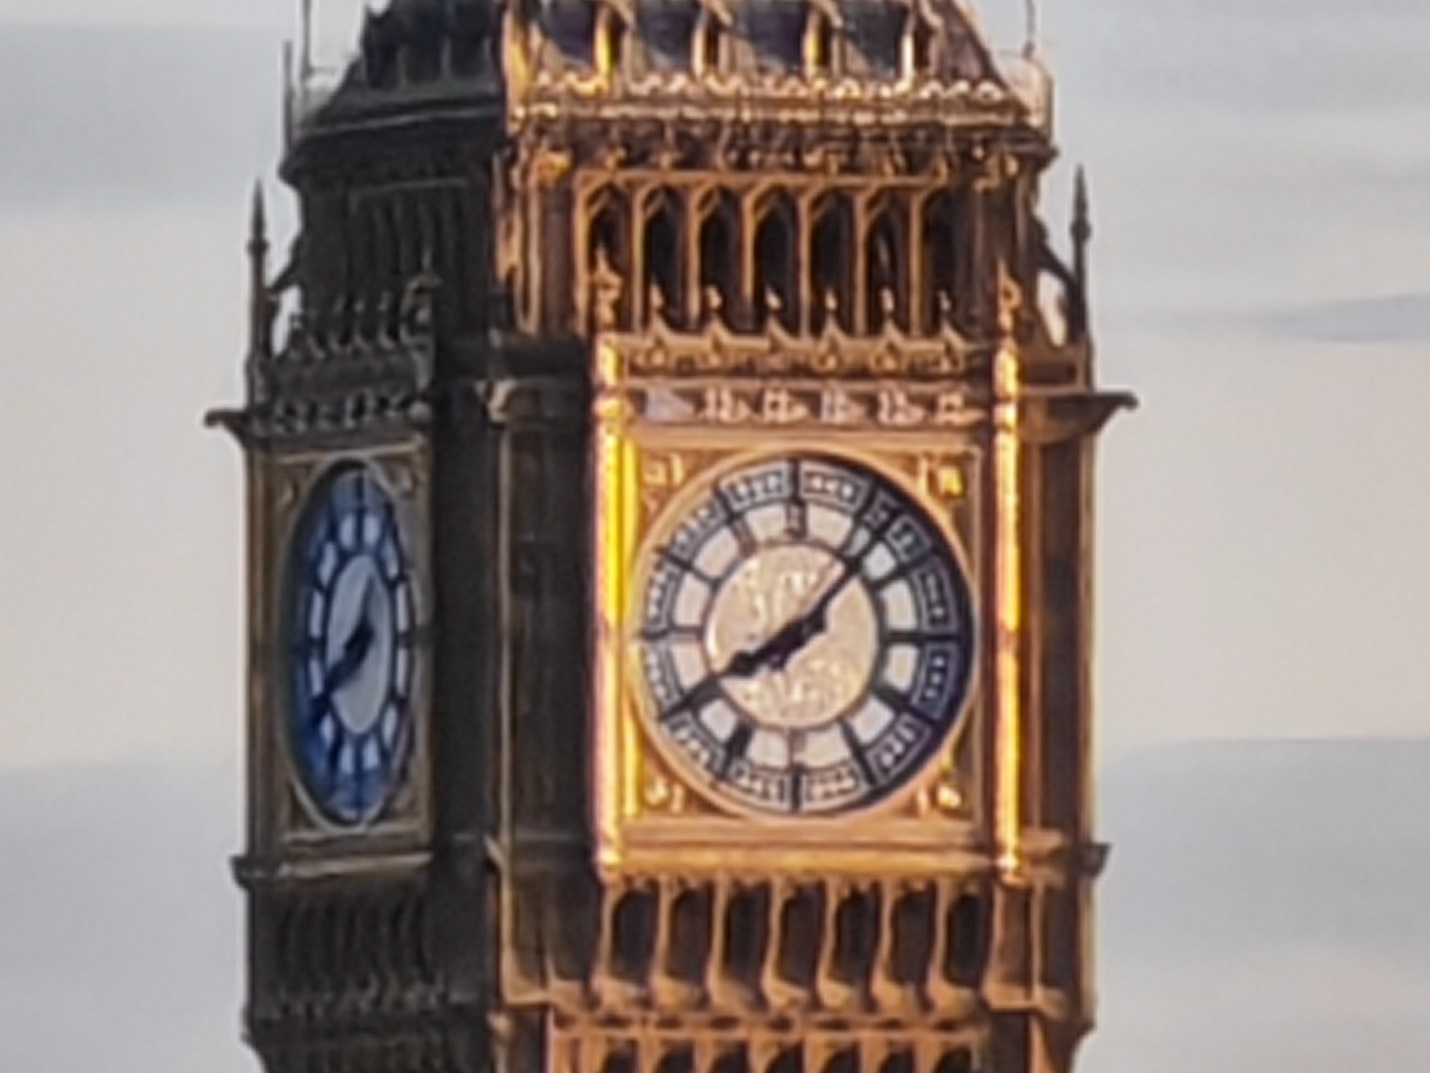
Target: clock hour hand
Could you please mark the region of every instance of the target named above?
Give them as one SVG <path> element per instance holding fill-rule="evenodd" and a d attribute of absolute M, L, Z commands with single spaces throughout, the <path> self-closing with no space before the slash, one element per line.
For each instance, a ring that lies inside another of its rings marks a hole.
<path fill-rule="evenodd" d="M 374 589 L 373 582 L 369 580 L 362 602 L 362 611 L 357 622 L 345 641 L 341 653 L 325 675 L 322 695 L 329 699 L 345 685 L 360 670 L 370 651 L 376 635 L 372 620 L 371 608 Z"/>
<path fill-rule="evenodd" d="M 761 645 L 752 650 L 742 650 L 734 655 L 723 672 L 722 676 L 750 679 L 766 668 L 782 671 L 792 658 L 828 628 L 828 612 L 834 601 L 858 573 L 858 560 L 850 560 L 845 562 L 839 577 L 823 592 L 817 602 L 808 610 L 797 616 Z"/>

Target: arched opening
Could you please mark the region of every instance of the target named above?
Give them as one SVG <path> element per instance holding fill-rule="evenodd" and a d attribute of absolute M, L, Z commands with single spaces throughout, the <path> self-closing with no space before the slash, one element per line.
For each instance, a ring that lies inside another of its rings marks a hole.
<path fill-rule="evenodd" d="M 647 889 L 633 888 L 620 896 L 613 915 L 612 968 L 616 975 L 630 982 L 643 981 L 647 976 L 655 940 L 657 907 L 655 894 Z"/>
<path fill-rule="evenodd" d="M 791 983 L 804 987 L 812 987 L 817 966 L 820 940 L 821 903 L 814 889 L 802 887 L 791 893 L 781 908 L 780 944 L 778 967 L 780 976 Z"/>
<path fill-rule="evenodd" d="M 943 973 L 949 981 L 964 986 L 975 986 L 982 971 L 985 947 L 985 914 L 982 900 L 977 895 L 967 894 L 960 897 L 948 911 L 948 939 Z"/>
<path fill-rule="evenodd" d="M 809 257 L 810 273 L 810 328 L 816 334 L 828 327 L 836 326 L 852 332 L 854 261 L 853 253 L 855 246 L 852 203 L 843 194 L 830 194 L 816 202 L 813 210 Z"/>
<path fill-rule="evenodd" d="M 908 13 L 905 28 L 904 75 L 911 78 L 926 74 L 931 70 L 933 37 L 932 29 L 929 24 L 916 9 L 911 7 Z"/>
<path fill-rule="evenodd" d="M 794 202 L 782 192 L 773 195 L 760 207 L 755 239 L 754 298 L 757 325 L 762 328 L 773 320 L 790 331 L 797 331 L 799 314 L 796 280 L 796 250 L 797 220 Z"/>
<path fill-rule="evenodd" d="M 896 1050 L 889 1054 L 879 1066 L 877 1073 L 913 1073 L 915 1069 L 913 1055 L 910 1050 Z"/>
<path fill-rule="evenodd" d="M 601 1065 L 600 1073 L 635 1073 L 637 1066 L 635 1047 L 629 1044 L 617 1046 L 607 1053 Z"/>
<path fill-rule="evenodd" d="M 701 291 L 701 307 L 705 320 L 719 319 L 728 324 L 733 322 L 739 294 L 740 258 L 740 230 L 738 204 L 730 194 L 723 192 L 714 197 L 705 210 L 699 232 L 699 276 Z"/>
<path fill-rule="evenodd" d="M 961 216 L 960 208 L 952 193 L 944 192 L 933 197 L 924 207 L 921 232 L 922 277 L 921 300 L 923 322 L 927 330 L 935 332 L 956 320 L 960 307 L 958 259 Z"/>
<path fill-rule="evenodd" d="M 694 1066 L 694 1055 L 691 1047 L 679 1047 L 664 1054 L 656 1068 L 656 1073 L 695 1073 Z"/>
<path fill-rule="evenodd" d="M 542 29 L 546 38 L 555 48 L 566 63 L 574 67 L 588 69 L 596 62 L 597 41 L 599 34 L 597 6 L 589 0 L 542 0 L 540 6 Z"/>
<path fill-rule="evenodd" d="M 767 1073 L 804 1073 L 805 1066 L 803 1048 L 799 1046 L 794 1046 L 781 1051 L 774 1059 L 767 1068 Z"/>
<path fill-rule="evenodd" d="M 878 909 L 875 896 L 863 891 L 851 891 L 845 897 L 837 910 L 835 922 L 835 946 L 833 962 L 835 975 L 845 984 L 858 986 L 866 981 L 870 972 L 877 943 L 878 921 Z"/>
<path fill-rule="evenodd" d="M 971 1073 L 972 1067 L 971 1053 L 963 1049 L 956 1049 L 943 1054 L 934 1069 L 933 1073 Z"/>
<path fill-rule="evenodd" d="M 726 907 L 725 947 L 722 957 L 727 976 L 751 988 L 756 984 L 762 967 L 768 936 L 768 889 L 760 887 L 731 892 Z"/>
<path fill-rule="evenodd" d="M 665 967 L 669 974 L 690 984 L 698 984 L 705 968 L 711 940 L 710 895 L 708 889 L 683 891 L 675 900 L 669 911 L 671 915 L 669 964 Z"/>
<path fill-rule="evenodd" d="M 683 319 L 685 300 L 683 281 L 685 277 L 683 230 L 683 208 L 680 196 L 670 191 L 660 191 L 647 205 L 642 237 L 642 294 L 648 320 L 660 319 L 678 325 Z"/>
<path fill-rule="evenodd" d="M 627 39 L 627 29 L 625 21 L 617 10 L 609 5 L 602 7 L 598 22 L 598 31 L 596 43 L 596 64 L 598 72 L 603 76 L 609 77 L 621 71 L 624 65 Z"/>
<path fill-rule="evenodd" d="M 698 46 L 701 6 L 694 0 L 661 0 L 637 5 L 637 32 L 646 49 L 647 61 L 653 69 L 664 71 L 688 71 L 698 62 L 695 51 Z"/>
<path fill-rule="evenodd" d="M 712 1065 L 710 1073 L 750 1073 L 748 1052 L 744 1046 L 737 1046 L 721 1054 Z"/>
<path fill-rule="evenodd" d="M 698 46 L 695 52 L 696 74 L 718 74 L 722 72 L 726 32 L 724 24 L 707 10 L 701 19 Z"/>
<path fill-rule="evenodd" d="M 630 289 L 622 284 L 629 278 L 630 261 L 629 238 L 629 206 L 624 194 L 608 188 L 598 193 L 591 201 L 586 249 L 587 282 L 594 292 L 605 282 L 598 278 L 602 274 L 610 275 L 615 286 L 613 312 L 615 328 L 629 327 Z M 592 293 L 593 312 L 598 314 L 593 320 L 600 320 L 599 311 L 594 310 L 598 297 Z"/>
<path fill-rule="evenodd" d="M 892 976 L 900 984 L 914 986 L 923 984 L 927 978 L 930 958 L 933 947 L 936 915 L 933 892 L 928 890 L 905 893 L 899 900 L 893 913 Z"/>
<path fill-rule="evenodd" d="M 806 74 L 813 76 L 829 74 L 833 67 L 835 41 L 833 25 L 829 17 L 823 12 L 811 6 L 809 12 L 805 46 L 806 52 Z"/>
<path fill-rule="evenodd" d="M 907 219 L 900 206 L 886 203 L 876 213 L 867 235 L 865 265 L 865 323 L 869 334 L 877 334 L 888 328 L 907 328 Z"/>

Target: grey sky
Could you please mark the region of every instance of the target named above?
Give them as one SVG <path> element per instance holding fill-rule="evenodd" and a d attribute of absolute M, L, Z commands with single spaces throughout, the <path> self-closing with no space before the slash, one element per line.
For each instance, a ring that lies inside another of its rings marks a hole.
<path fill-rule="evenodd" d="M 1291 990 L 1259 1029 L 1244 1015 L 1234 1036 L 1268 1061 L 1233 1063 L 1274 1073 L 1327 1073 L 1346 1064 L 1334 1045 L 1304 1056 L 1297 1022 L 1326 1012 L 1302 981 L 1340 969 L 1365 982 L 1410 981 L 1402 994 L 1430 997 L 1423 949 L 1396 950 L 1337 917 L 1321 940 L 1298 945 L 1334 903 L 1265 885 L 1264 853 L 1232 811 L 1198 812 L 1198 789 L 1269 818 L 1266 839 L 1290 831 L 1319 795 L 1300 775 L 1285 784 L 1222 753 L 1196 754 L 1196 776 L 1165 773 L 1153 746 L 1232 739 L 1430 739 L 1430 662 L 1423 653 L 1430 501 L 1421 495 L 1430 445 L 1430 12 L 1421 0 L 1068 0 L 1043 6 L 1046 47 L 1060 83 L 1060 143 L 1091 171 L 1097 228 L 1094 250 L 1102 380 L 1139 391 L 1145 407 L 1111 428 L 1102 457 L 1100 540 L 1100 744 L 1114 783 L 1135 788 L 1108 805 L 1108 823 L 1127 822 L 1108 885 L 1108 1034 L 1091 1049 L 1096 1069 L 1133 1073 L 1174 1040 L 1169 1073 L 1207 1068 L 1178 1009 L 1174 978 L 1210 1012 L 1257 1008 L 1247 995 L 1211 986 L 1228 977 Z M 231 956 L 238 921 L 222 858 L 236 846 L 241 630 L 240 469 L 234 448 L 196 424 L 205 407 L 238 398 L 243 300 L 242 246 L 248 187 L 276 163 L 279 43 L 293 22 L 289 0 L 0 0 L 0 608 L 0 1068 L 80 1069 L 96 1049 L 70 1038 L 55 1055 L 37 1051 L 43 1008 L 127 991 L 94 1032 L 126 1041 L 120 1069 L 248 1069 L 237 1044 Z M 1276 950 L 1221 950 L 1175 977 L 1186 951 L 1150 941 L 1163 930 L 1211 951 L 1218 924 L 1198 907 L 1240 905 L 1244 896 L 1271 896 L 1291 938 Z M 323 57 L 332 62 L 351 35 L 358 4 L 321 0 Z M 1318 772 L 1328 800 L 1370 792 L 1392 776 Z M 171 923 L 175 972 L 213 975 L 180 994 L 164 978 L 163 936 Z M 1392 1058 L 1430 1040 L 1376 1019 Z M 70 929 L 90 904 L 103 921 L 136 919 L 138 931 Z M 1049 180 L 1050 212 L 1060 219 L 1070 183 L 1066 166 Z M 1241 791 L 1262 783 L 1296 804 L 1290 812 Z M 1016 28 L 1020 4 L 1005 0 L 988 21 Z M 138 1034 L 177 1022 L 169 1051 Z M 1313 839 L 1290 843 L 1297 866 L 1319 853 Z M 1253 886 L 1232 896 L 1216 884 L 1228 873 Z M 103 964 L 89 977 L 80 938 Z M 59 836 L 58 848 L 33 831 L 31 818 Z M 93 902 L 66 895 L 78 875 Z M 1398 909 L 1377 903 L 1374 919 L 1396 921 Z M 175 898 L 158 917 L 145 895 Z M 41 936 L 65 953 L 46 962 Z"/>

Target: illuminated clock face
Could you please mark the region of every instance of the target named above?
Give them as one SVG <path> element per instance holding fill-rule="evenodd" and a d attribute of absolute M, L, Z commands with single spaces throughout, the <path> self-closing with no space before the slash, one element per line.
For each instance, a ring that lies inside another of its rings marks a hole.
<path fill-rule="evenodd" d="M 411 749 L 416 615 L 414 583 L 396 510 L 385 490 L 366 467 L 348 466 L 338 469 L 320 487 L 307 511 L 296 540 L 291 568 L 291 733 L 296 762 L 310 797 L 330 819 L 346 824 L 364 823 L 379 813 L 401 781 Z"/>
<path fill-rule="evenodd" d="M 870 805 L 906 783 L 944 743 L 961 710 L 969 685 L 974 639 L 971 600 L 965 575 L 942 530 L 909 495 L 873 470 L 843 459 L 813 453 L 760 459 L 710 482 L 646 553 L 638 644 L 653 730 L 709 790 L 748 809 L 782 815 L 834 814 Z"/>

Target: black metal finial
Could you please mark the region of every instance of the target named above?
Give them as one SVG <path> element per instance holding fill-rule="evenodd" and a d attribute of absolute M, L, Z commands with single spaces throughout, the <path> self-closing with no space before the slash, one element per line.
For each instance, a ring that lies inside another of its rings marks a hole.
<path fill-rule="evenodd" d="M 1088 248 L 1093 232 L 1090 213 L 1090 201 L 1085 170 L 1081 165 L 1077 170 L 1075 178 L 1072 216 L 1070 231 L 1073 244 L 1073 291 L 1069 313 L 1071 334 L 1075 338 L 1085 338 L 1088 330 L 1089 310 L 1088 293 L 1089 287 Z"/>
<path fill-rule="evenodd" d="M 267 250 L 267 218 L 263 184 L 261 179 L 255 181 L 251 202 L 249 250 L 251 254 L 259 255 Z"/>
<path fill-rule="evenodd" d="M 267 276 L 269 244 L 267 230 L 267 216 L 262 180 L 257 180 L 255 184 L 252 198 L 248 250 L 250 266 L 250 351 L 256 355 L 266 354 L 271 350 L 274 303 L 269 289 Z"/>
<path fill-rule="evenodd" d="M 1075 178 L 1073 213 L 1071 231 L 1074 242 L 1081 246 L 1086 246 L 1092 235 L 1088 187 L 1085 169 L 1079 165 Z"/>

